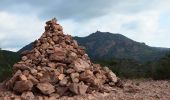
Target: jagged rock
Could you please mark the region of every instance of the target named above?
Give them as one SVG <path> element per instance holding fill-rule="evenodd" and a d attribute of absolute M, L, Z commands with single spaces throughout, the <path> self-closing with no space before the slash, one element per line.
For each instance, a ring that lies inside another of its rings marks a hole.
<path fill-rule="evenodd" d="M 74 65 L 73 68 L 78 72 L 85 71 L 86 69 L 90 69 L 90 65 L 85 61 L 81 59 L 78 59 L 74 61 Z"/>
<path fill-rule="evenodd" d="M 24 74 L 27 78 L 30 74 L 31 73 L 27 70 L 24 70 L 23 72 L 23 76 Z"/>
<path fill-rule="evenodd" d="M 50 95 L 50 98 L 54 100 L 58 99 L 60 96 L 58 93 L 54 93 Z"/>
<path fill-rule="evenodd" d="M 80 80 L 91 83 L 93 83 L 93 81 L 95 78 L 92 71 L 88 70 L 84 70 L 86 71 L 80 74 Z"/>
<path fill-rule="evenodd" d="M 58 83 L 62 86 L 66 86 L 67 85 L 68 79 L 65 77 Z"/>
<path fill-rule="evenodd" d="M 55 47 L 54 50 L 54 54 L 51 54 L 49 58 L 49 60 L 54 61 L 63 61 L 65 59 L 66 55 L 66 51 L 64 49 L 57 47 Z"/>
<path fill-rule="evenodd" d="M 88 86 L 83 84 L 79 84 L 79 93 L 80 95 L 84 95 L 86 93 Z"/>
<path fill-rule="evenodd" d="M 31 73 L 34 75 L 36 75 L 38 71 L 36 69 L 32 68 L 31 70 L 30 68 Z"/>
<path fill-rule="evenodd" d="M 116 83 L 118 79 L 117 78 L 115 74 L 111 71 L 108 73 L 108 78 L 112 81 Z"/>
<path fill-rule="evenodd" d="M 43 77 L 43 74 L 39 72 L 38 71 L 37 75 L 39 79 Z"/>
<path fill-rule="evenodd" d="M 58 77 L 59 80 L 63 80 L 65 76 L 64 74 L 60 74 Z"/>
<path fill-rule="evenodd" d="M 23 56 L 22 59 L 24 61 L 26 61 L 28 58 L 25 56 Z"/>
<path fill-rule="evenodd" d="M 29 67 L 27 65 L 21 64 L 14 64 L 13 67 L 14 72 L 16 72 L 18 70 L 29 70 Z"/>
<path fill-rule="evenodd" d="M 71 68 L 70 68 L 66 70 L 66 73 L 70 74 L 75 72 L 75 70 Z"/>
<path fill-rule="evenodd" d="M 70 91 L 76 94 L 79 94 L 78 88 L 78 84 L 74 83 L 72 83 L 71 85 L 70 83 L 69 89 Z"/>
<path fill-rule="evenodd" d="M 88 86 L 80 83 L 79 84 L 75 83 L 73 83 L 69 86 L 69 90 L 76 94 L 83 95 L 86 93 Z"/>
<path fill-rule="evenodd" d="M 58 93 L 61 97 L 67 90 L 68 92 L 68 87 L 66 87 L 58 86 L 60 87 L 56 87 L 57 94 Z"/>
<path fill-rule="evenodd" d="M 23 73 L 19 70 L 18 70 L 8 82 L 7 80 L 6 86 L 10 89 L 12 89 L 16 80 L 19 78 L 17 77 Z"/>
<path fill-rule="evenodd" d="M 34 100 L 35 97 L 33 93 L 29 91 L 27 92 L 23 92 L 21 96 L 21 99 L 24 100 Z"/>
<path fill-rule="evenodd" d="M 31 90 L 33 86 L 33 83 L 31 81 L 27 81 L 23 80 L 21 81 L 17 81 L 14 86 L 13 90 L 17 92 L 22 93 L 22 92 Z"/>
<path fill-rule="evenodd" d="M 25 81 L 27 80 L 27 77 L 25 75 L 21 75 L 19 76 L 20 80 Z"/>
<path fill-rule="evenodd" d="M 39 82 L 34 76 L 30 75 L 29 74 L 28 79 L 35 85 Z"/>
<path fill-rule="evenodd" d="M 72 82 L 77 83 L 79 82 L 79 73 L 71 73 L 71 76 L 70 74 L 72 81 Z"/>
<path fill-rule="evenodd" d="M 38 82 L 37 87 L 44 95 L 48 95 L 54 92 L 55 92 L 54 86 L 49 83 L 45 82 L 47 83 L 39 83 Z"/>
<path fill-rule="evenodd" d="M 48 66 L 55 69 L 56 65 L 55 63 L 48 63 Z"/>

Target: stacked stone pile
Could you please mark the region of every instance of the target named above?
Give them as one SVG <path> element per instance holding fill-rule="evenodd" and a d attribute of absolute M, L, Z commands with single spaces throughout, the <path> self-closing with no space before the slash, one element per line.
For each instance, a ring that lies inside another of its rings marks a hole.
<path fill-rule="evenodd" d="M 114 86 L 115 86 L 119 83 L 119 79 L 116 76 L 110 69 L 106 67 L 102 67 L 98 64 L 93 64 L 90 60 L 88 56 L 85 52 L 83 47 L 79 46 L 75 40 L 69 35 L 64 35 L 62 26 L 58 24 L 56 18 L 46 22 L 45 31 L 39 39 L 34 42 L 34 48 L 30 51 L 25 51 L 22 53 L 22 57 L 21 61 L 13 65 L 13 76 L 10 80 L 6 82 L 6 87 L 10 90 L 26 99 L 35 99 L 36 96 L 42 96 L 53 97 L 54 100 L 63 96 L 69 96 L 69 97 L 77 95 L 81 95 L 90 94 L 94 92 L 94 91 L 99 92 L 110 92 Z"/>

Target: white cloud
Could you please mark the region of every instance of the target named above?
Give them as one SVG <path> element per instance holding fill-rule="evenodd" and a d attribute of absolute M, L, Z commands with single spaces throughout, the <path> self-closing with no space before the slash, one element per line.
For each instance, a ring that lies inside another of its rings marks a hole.
<path fill-rule="evenodd" d="M 106 31 L 114 33 L 120 33 L 136 41 L 143 42 L 152 46 L 170 47 L 169 39 L 170 35 L 169 23 L 167 23 L 165 17 L 169 22 L 170 16 L 170 5 L 169 7 L 170 1 L 168 0 L 124 0 L 117 2 L 115 0 L 111 1 L 112 0 L 107 0 L 107 3 L 105 4 L 99 0 L 95 0 L 92 4 L 88 3 L 91 1 L 85 1 L 85 5 L 81 4 L 82 5 L 77 5 L 81 1 L 75 0 L 70 6 L 69 4 L 63 5 L 59 4 L 64 4 L 68 0 L 60 1 L 60 3 L 54 2 L 53 6 L 46 6 L 46 3 L 42 2 L 42 5 L 35 6 L 38 1 L 34 4 L 33 2 L 28 3 L 28 6 L 26 10 L 31 12 L 27 13 L 22 13 L 24 10 L 17 14 L 17 8 L 12 14 L 10 9 L 4 9 L 4 11 L 0 9 L 0 47 L 10 50 L 15 50 L 15 51 L 38 38 L 44 30 L 44 22 L 40 19 L 48 18 L 52 15 L 56 15 L 59 16 L 59 21 L 64 28 L 64 32 L 67 34 L 70 34 L 74 36 L 86 36 L 98 30 L 102 31 Z M 10 6 L 15 8 L 19 4 L 17 3 L 14 4 L 16 5 Z M 45 15 L 40 17 L 39 11 Z M 59 5 L 57 9 L 53 7 L 56 5 Z M 27 5 L 28 1 L 23 3 L 23 4 Z M 32 12 L 31 6 L 35 10 Z M 165 24 L 166 21 L 166 27 L 163 27 Z M 88 4 L 90 6 L 88 9 Z M 18 6 L 21 8 L 23 6 Z"/>
<path fill-rule="evenodd" d="M 33 41 L 39 37 L 43 31 L 43 22 L 40 21 L 36 16 L 32 15 L 17 15 L 5 12 L 0 12 L 0 43 L 1 48 L 5 49 L 12 48 L 20 48 L 25 45 Z"/>
<path fill-rule="evenodd" d="M 168 42 L 170 33 L 169 35 L 170 30 L 168 29 L 162 29 L 160 25 L 160 22 L 161 10 L 156 10 L 156 11 L 152 9 L 148 9 L 147 11 L 143 11 L 139 13 L 129 14 L 123 14 L 119 13 L 119 14 L 112 13 L 112 12 L 104 16 L 96 18 L 96 19 L 89 20 L 85 22 L 78 23 L 73 21 L 70 21 L 69 24 L 67 23 L 62 24 L 68 26 L 65 28 L 70 28 L 69 31 L 74 33 L 71 35 L 85 36 L 89 35 L 91 33 L 96 31 L 96 30 L 112 32 L 113 33 L 120 33 L 132 39 L 140 42 L 144 42 L 149 45 L 151 46 L 155 46 L 170 47 L 170 43 Z M 130 27 L 132 23 L 132 22 L 136 24 L 133 27 L 129 28 L 125 28 L 125 26 Z"/>

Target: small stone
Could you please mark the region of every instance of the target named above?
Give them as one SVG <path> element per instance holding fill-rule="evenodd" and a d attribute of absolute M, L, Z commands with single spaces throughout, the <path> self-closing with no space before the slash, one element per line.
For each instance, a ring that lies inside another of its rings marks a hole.
<path fill-rule="evenodd" d="M 85 80 L 89 79 L 93 78 L 93 72 L 89 70 L 86 70 L 86 71 L 80 74 L 80 79 L 83 81 L 87 81 Z"/>
<path fill-rule="evenodd" d="M 49 96 L 56 99 L 54 99 L 54 100 L 58 99 L 60 96 L 58 93 L 54 93 Z"/>
<path fill-rule="evenodd" d="M 39 83 L 38 82 L 37 87 L 44 95 L 48 95 L 54 92 L 55 92 L 54 86 L 49 83 L 45 82 L 47 83 Z"/>
<path fill-rule="evenodd" d="M 48 54 L 53 54 L 54 52 L 54 50 L 48 50 L 50 49 L 46 50 Z"/>
<path fill-rule="evenodd" d="M 60 55 L 57 53 L 53 53 L 55 54 L 51 54 L 49 58 L 51 62 L 52 61 L 63 61 L 65 59 L 65 55 Z"/>
<path fill-rule="evenodd" d="M 64 74 L 60 74 L 58 77 L 59 80 L 63 80 L 65 76 Z"/>
<path fill-rule="evenodd" d="M 30 75 L 28 76 L 28 80 L 30 80 L 34 85 L 38 83 L 39 82 L 34 76 Z"/>
<path fill-rule="evenodd" d="M 74 83 L 78 83 L 79 82 L 79 78 L 75 78 L 72 80 Z"/>
<path fill-rule="evenodd" d="M 28 91 L 29 92 L 23 92 L 21 96 L 21 99 L 24 100 L 34 100 L 35 97 L 32 92 Z"/>
<path fill-rule="evenodd" d="M 79 73 L 71 73 L 71 75 L 70 75 L 73 82 L 79 82 Z"/>
<path fill-rule="evenodd" d="M 23 56 L 22 59 L 24 61 L 26 61 L 28 58 L 25 56 Z"/>
<path fill-rule="evenodd" d="M 41 45 L 41 48 L 45 50 L 49 47 L 49 43 L 45 43 Z"/>
<path fill-rule="evenodd" d="M 108 78 L 112 81 L 116 83 L 118 80 L 115 74 L 111 71 L 108 73 Z"/>
<path fill-rule="evenodd" d="M 66 73 L 70 74 L 75 72 L 75 70 L 71 68 L 70 68 L 66 70 Z"/>
<path fill-rule="evenodd" d="M 69 59 L 75 60 L 77 58 L 77 54 L 73 52 L 71 52 L 69 56 L 71 58 Z"/>
<path fill-rule="evenodd" d="M 30 70 L 33 75 L 37 75 L 37 72 L 39 72 L 35 69 L 34 68 L 30 69 Z"/>
<path fill-rule="evenodd" d="M 75 59 L 74 66 L 73 68 L 78 72 L 85 71 L 85 69 L 89 69 L 90 67 L 90 65 L 85 61 L 81 59 L 77 59 L 76 61 Z"/>
<path fill-rule="evenodd" d="M 56 66 L 56 64 L 54 63 L 48 63 L 48 66 L 52 68 L 55 68 Z"/>
<path fill-rule="evenodd" d="M 73 46 L 74 48 L 78 48 L 78 44 L 77 41 L 73 40 Z"/>
<path fill-rule="evenodd" d="M 38 78 L 39 77 L 43 77 L 43 74 L 41 73 L 37 73 Z"/>
<path fill-rule="evenodd" d="M 68 92 L 68 87 L 64 87 L 60 86 L 58 87 L 56 87 L 56 89 L 57 93 L 61 96 L 65 93 L 66 93 L 67 90 Z"/>
<path fill-rule="evenodd" d="M 79 93 L 80 95 L 84 95 L 86 92 L 88 88 L 88 86 L 83 84 L 79 84 L 78 87 L 79 85 Z"/>
<path fill-rule="evenodd" d="M 72 83 L 71 85 L 70 83 L 69 90 L 75 94 L 79 94 L 78 88 L 78 84 L 74 83 Z"/>
<path fill-rule="evenodd" d="M 86 93 L 88 86 L 81 83 L 77 84 L 78 83 L 73 83 L 69 86 L 69 90 L 74 93 L 80 95 L 84 95 Z"/>
<path fill-rule="evenodd" d="M 26 65 L 22 64 L 24 62 L 19 62 L 21 63 L 15 64 L 13 65 L 13 69 L 15 73 L 17 70 L 28 70 L 30 68 Z"/>
<path fill-rule="evenodd" d="M 6 84 L 7 88 L 12 89 L 15 82 L 18 78 L 18 75 L 19 77 L 22 73 L 21 70 L 18 70 L 13 76 Z"/>
<path fill-rule="evenodd" d="M 59 40 L 59 37 L 58 36 L 54 36 L 53 39 L 53 40 L 56 44 Z"/>
<path fill-rule="evenodd" d="M 20 80 L 22 80 L 26 81 L 27 79 L 28 78 L 24 75 L 20 75 L 19 78 L 20 76 Z"/>
<path fill-rule="evenodd" d="M 103 67 L 103 70 L 107 73 L 111 72 L 109 71 L 111 70 L 107 67 Z"/>
<path fill-rule="evenodd" d="M 66 55 L 66 51 L 64 49 L 57 47 L 55 47 L 54 50 L 55 53 L 54 53 L 49 56 L 49 60 L 52 61 L 63 61 L 65 59 Z"/>
<path fill-rule="evenodd" d="M 28 70 L 24 70 L 23 73 L 23 75 L 28 76 L 29 76 L 29 71 Z"/>
<path fill-rule="evenodd" d="M 63 66 L 59 66 L 58 65 L 57 70 L 60 74 L 63 74 L 64 73 L 64 69 Z"/>
<path fill-rule="evenodd" d="M 33 83 L 30 81 L 17 81 L 14 86 L 13 90 L 17 92 L 22 93 L 22 92 L 31 90 L 33 86 Z"/>
<path fill-rule="evenodd" d="M 60 81 L 59 84 L 62 86 L 66 86 L 68 81 L 68 79 L 66 77 Z"/>

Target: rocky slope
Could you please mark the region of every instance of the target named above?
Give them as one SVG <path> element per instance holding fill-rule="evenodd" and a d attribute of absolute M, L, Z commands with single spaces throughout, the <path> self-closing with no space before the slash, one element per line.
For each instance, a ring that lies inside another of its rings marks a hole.
<path fill-rule="evenodd" d="M 26 100 L 31 100 L 35 99 L 40 100 L 43 98 L 46 100 L 50 99 L 51 100 L 55 100 L 64 96 L 69 97 L 91 94 L 95 92 L 102 93 L 107 92 L 111 92 L 115 86 L 121 87 L 122 85 L 120 81 L 116 76 L 110 69 L 106 67 L 102 67 L 98 64 L 94 64 L 92 63 L 82 47 L 78 46 L 77 42 L 69 35 L 64 35 L 62 27 L 58 24 L 55 18 L 47 22 L 46 21 L 45 31 L 41 37 L 37 40 L 34 43 L 33 49 L 30 51 L 26 51 L 22 52 L 22 60 L 17 63 L 13 65 L 13 76 L 9 80 L 5 82 L 5 88 L 10 91 L 11 95 L 7 95 L 9 94 L 5 92 L 0 96 L 10 99 L 19 98 Z"/>

